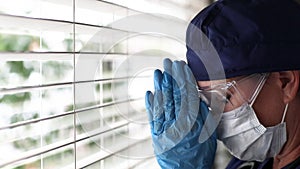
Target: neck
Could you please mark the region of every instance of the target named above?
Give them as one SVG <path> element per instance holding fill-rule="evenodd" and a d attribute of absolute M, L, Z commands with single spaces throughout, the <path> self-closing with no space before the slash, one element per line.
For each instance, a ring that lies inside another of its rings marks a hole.
<path fill-rule="evenodd" d="M 286 143 L 279 154 L 274 158 L 273 168 L 282 168 L 297 159 L 300 155 L 300 124 L 299 105 L 295 105 L 295 102 L 294 105 L 290 105 L 290 107 L 288 111 L 286 116 L 287 132 L 287 141 Z"/>

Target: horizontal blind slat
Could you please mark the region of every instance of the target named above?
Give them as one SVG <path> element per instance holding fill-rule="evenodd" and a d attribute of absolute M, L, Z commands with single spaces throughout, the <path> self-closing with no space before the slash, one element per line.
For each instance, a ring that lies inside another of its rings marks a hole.
<path fill-rule="evenodd" d="M 62 20 L 50 19 L 42 18 L 38 18 L 23 16 L 16 15 L 2 14 L 0 12 L 0 21 L 1 25 L 0 27 L 11 28 L 20 28 L 28 30 L 48 31 L 50 30 L 52 31 L 67 32 L 71 33 L 73 31 L 72 27 L 74 24 L 76 25 L 89 27 L 94 28 L 102 28 L 116 31 L 132 33 L 136 33 L 135 32 L 129 31 L 107 26 L 96 25 L 92 24 L 78 22 L 74 22 Z M 15 20 L 12 23 L 11 20 Z"/>
<path fill-rule="evenodd" d="M 127 53 L 123 53 L 113 52 L 108 53 L 100 52 L 87 52 L 83 51 L 73 52 L 57 52 L 53 51 L 45 52 L 33 52 L 27 51 L 29 52 L 0 52 L 0 61 L 49 61 L 53 60 L 58 61 L 72 60 L 74 54 L 79 55 L 85 55 L 94 56 L 99 58 L 105 56 L 109 56 L 112 60 L 114 57 L 121 56 L 125 56 L 129 54 Z"/>
<path fill-rule="evenodd" d="M 0 168 L 14 163 L 18 161 L 24 160 L 32 157 L 47 153 L 48 152 L 73 144 L 76 142 L 79 142 L 90 138 L 93 137 L 109 132 L 125 126 L 129 124 L 129 122 L 127 121 L 123 121 L 110 125 L 112 126 L 107 127 L 104 129 L 100 129 L 93 131 L 91 131 L 88 135 L 84 133 L 85 134 L 78 135 L 76 140 L 74 140 L 71 138 L 54 143 L 50 145 L 44 146 L 44 147 L 29 151 L 22 154 L 18 156 L 14 159 L 9 161 L 7 161 L 0 163 Z M 105 156 L 106 158 L 115 153 L 111 153 L 110 155 Z M 121 149 L 123 150 L 130 147 L 125 147 Z"/>
<path fill-rule="evenodd" d="M 92 157 L 88 157 L 91 158 L 84 161 L 80 161 L 79 160 L 78 165 L 80 169 L 83 168 L 87 167 L 94 164 L 95 163 L 112 156 L 113 155 L 120 152 L 130 148 L 135 145 L 147 141 L 151 139 L 151 137 L 147 137 L 143 139 L 141 139 L 139 140 L 129 144 L 125 144 L 120 148 L 116 151 L 111 153 L 104 152 L 103 154 L 103 152 L 96 154 Z"/>
<path fill-rule="evenodd" d="M 71 27 L 73 23 L 74 22 L 67 21 L 50 19 L 36 18 L 21 16 L 4 14 L 0 14 L 0 19 L 1 27 L 12 28 L 17 28 L 33 30 L 50 30 L 54 31 L 68 32 L 72 31 Z M 14 20 L 13 21 L 13 22 L 10 21 Z"/>
<path fill-rule="evenodd" d="M 8 94 L 20 92 L 25 92 L 31 90 L 37 90 L 44 89 L 44 88 L 48 89 L 52 87 L 60 88 L 66 86 L 74 84 L 92 83 L 103 82 L 109 82 L 126 80 L 132 78 L 147 78 L 150 76 L 138 76 L 136 77 L 123 77 L 107 78 L 91 80 L 85 80 L 73 82 L 68 82 L 56 83 L 39 85 L 27 86 L 22 86 L 10 88 L 0 88 L 0 94 Z"/>
<path fill-rule="evenodd" d="M 15 123 L 5 126 L 0 127 L 0 131 L 6 129 L 10 129 L 22 126 L 39 122 L 47 120 L 49 120 L 57 118 L 79 113 L 91 110 L 94 110 L 106 107 L 112 106 L 118 104 L 134 101 L 138 100 L 142 100 L 144 98 L 137 98 L 135 99 L 131 99 L 119 101 L 112 102 L 99 105 L 89 106 L 91 107 L 86 107 L 73 111 L 66 112 L 61 114 L 54 115 L 43 118 L 29 120 Z"/>

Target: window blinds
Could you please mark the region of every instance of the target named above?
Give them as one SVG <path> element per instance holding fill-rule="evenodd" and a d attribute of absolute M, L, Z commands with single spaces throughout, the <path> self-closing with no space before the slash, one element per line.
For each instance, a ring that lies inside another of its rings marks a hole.
<path fill-rule="evenodd" d="M 108 53 L 103 50 L 106 43 L 105 39 L 110 39 L 110 37 L 101 37 L 93 41 L 93 37 L 100 29 L 111 32 L 108 36 L 117 33 L 129 34 L 130 31 L 117 28 L 110 24 L 117 20 L 131 15 L 152 12 L 164 13 L 180 17 L 187 20 L 205 5 L 189 1 L 179 1 L 171 0 L 162 2 L 146 0 L 133 1 L 129 0 L 112 0 L 108 1 L 86 0 L 12 0 L 8 1 L 0 0 L 0 125 L 0 168 L 32 169 L 39 168 L 142 168 L 153 168 L 157 167 L 154 157 L 150 155 L 151 150 L 151 139 L 149 129 L 145 122 L 147 117 L 144 109 L 143 92 L 139 92 L 135 85 L 132 90 L 134 97 L 113 97 L 112 90 L 116 92 L 125 88 L 130 88 L 132 76 L 125 73 L 121 76 L 115 78 L 113 74 L 127 57 L 138 48 L 143 48 L 143 45 L 160 44 L 166 43 L 158 37 L 138 37 L 132 43 L 126 40 L 110 49 Z M 77 74 L 75 70 L 80 57 L 97 61 L 97 69 L 94 73 L 92 78 L 76 78 Z M 77 99 L 77 90 L 88 89 L 92 89 L 94 95 L 92 99 L 87 98 Z M 152 83 L 149 74 L 133 77 L 141 82 Z M 180 54 L 184 54 L 184 49 L 180 48 Z M 141 151 L 145 151 L 144 155 L 139 155 Z M 128 108 L 128 103 L 135 109 Z"/>

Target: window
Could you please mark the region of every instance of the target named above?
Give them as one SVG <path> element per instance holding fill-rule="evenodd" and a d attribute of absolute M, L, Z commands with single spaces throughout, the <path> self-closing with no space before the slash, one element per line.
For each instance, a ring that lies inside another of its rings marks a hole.
<path fill-rule="evenodd" d="M 162 1 L 150 0 L 112 0 L 108 1 L 92 0 L 1 0 L 0 5 L 0 137 L 0 168 L 28 169 L 79 168 L 146 168 L 153 168 L 157 167 L 154 157 L 150 156 L 152 151 L 150 133 L 147 124 L 147 118 L 144 108 L 144 89 L 152 87 L 151 75 L 146 73 L 137 75 L 134 79 L 130 73 L 130 62 L 116 78 L 115 72 L 119 70 L 129 56 L 134 53 L 146 59 L 149 54 L 139 53 L 146 46 L 152 46 L 168 49 L 176 48 L 177 55 L 184 55 L 185 49 L 181 46 L 177 47 L 172 41 L 158 37 L 140 36 L 127 39 L 111 48 L 108 53 L 104 50 L 109 43 L 110 35 L 125 34 L 130 34 L 130 31 L 114 27 L 113 22 L 131 15 L 149 12 L 163 13 L 179 17 L 187 21 L 206 4 L 198 3 L 191 0 L 182 2 L 175 0 Z M 81 72 L 76 71 L 79 62 L 85 65 L 92 63 L 96 69 L 82 76 L 78 76 Z M 108 36 L 95 37 L 100 30 L 105 30 Z M 84 92 L 88 90 L 93 92 L 93 98 L 78 92 Z M 152 55 L 163 55 L 159 52 L 151 51 Z M 130 97 L 119 93 L 124 93 L 125 88 Z"/>

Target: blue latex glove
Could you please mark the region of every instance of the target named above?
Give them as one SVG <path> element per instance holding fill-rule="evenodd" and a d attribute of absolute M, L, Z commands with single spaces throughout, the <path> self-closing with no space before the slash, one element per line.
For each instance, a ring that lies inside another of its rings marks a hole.
<path fill-rule="evenodd" d="M 176 61 L 172 63 L 169 59 L 164 59 L 164 74 L 159 70 L 155 70 L 154 75 L 154 82 L 155 90 L 154 95 L 148 90 L 145 97 L 145 102 L 150 124 L 154 149 L 158 163 L 164 169 L 192 169 L 196 168 L 207 169 L 212 168 L 216 150 L 216 136 L 215 132 L 204 143 L 199 143 L 198 139 L 207 115 L 209 111 L 205 103 L 201 101 L 198 96 L 198 92 L 196 86 L 196 82 L 192 73 L 188 66 L 182 61 Z"/>

